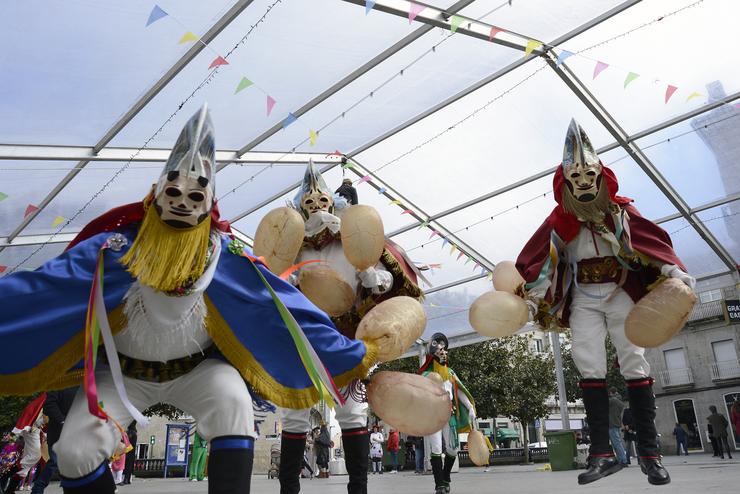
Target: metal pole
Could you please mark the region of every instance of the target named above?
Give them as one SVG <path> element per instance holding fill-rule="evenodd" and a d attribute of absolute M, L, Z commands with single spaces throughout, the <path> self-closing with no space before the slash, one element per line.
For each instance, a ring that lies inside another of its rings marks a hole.
<path fill-rule="evenodd" d="M 562 430 L 570 430 L 570 426 L 564 377 L 561 351 L 559 338 L 559 334 L 554 331 L 550 331 L 550 341 L 555 362 L 555 372 L 557 381 L 558 393 L 558 398 L 562 424 Z"/>

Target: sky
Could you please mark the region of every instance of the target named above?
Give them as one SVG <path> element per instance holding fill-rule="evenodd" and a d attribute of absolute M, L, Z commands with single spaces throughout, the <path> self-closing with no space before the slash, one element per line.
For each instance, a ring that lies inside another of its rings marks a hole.
<path fill-rule="evenodd" d="M 0 21 L 0 43 L 9 48 L 0 53 L 0 135 L 1 144 L 93 145 L 192 44 L 177 42 L 187 30 L 201 36 L 235 1 L 162 0 L 157 3 L 171 15 L 145 26 L 154 1 L 5 0 Z M 143 145 L 208 75 L 210 61 L 237 46 L 226 65 L 182 107 L 151 143 L 151 147 L 170 148 L 187 118 L 207 101 L 215 122 L 218 149 L 239 149 L 359 66 L 422 25 L 338 0 L 282 0 L 253 28 L 274 1 L 256 0 L 115 137 L 110 145 L 136 148 Z M 542 60 L 534 60 L 357 155 L 355 160 L 428 214 L 434 214 L 557 165 L 560 159 L 569 119 L 578 119 L 598 148 L 614 140 Z M 630 135 L 708 102 L 706 84 L 720 80 L 727 95 L 740 90 L 740 65 L 730 62 L 740 4 L 731 0 L 706 0 L 672 16 L 665 15 L 696 2 L 689 0 L 646 0 L 557 48 L 582 53 L 567 59 L 566 63 Z M 259 145 L 257 151 L 349 152 L 521 57 L 519 51 L 435 28 Z M 513 258 L 553 206 L 549 176 L 449 216 L 440 222 L 493 263 Z M 685 122 L 640 140 L 649 158 L 692 207 L 739 192 L 738 182 L 728 182 L 719 171 L 717 154 Z M 477 0 L 462 13 L 515 32 L 548 42 L 620 3 L 615 0 L 579 1 L 517 0 L 500 8 L 502 1 Z M 16 228 L 29 204 L 39 204 L 75 162 L 0 161 L 0 191 L 9 197 L 0 202 L 0 238 Z M 230 166 L 219 173 L 216 182 L 223 217 L 232 218 L 301 179 L 303 166 Z M 72 217 L 124 164 L 119 162 L 89 164 L 22 234 L 52 234 L 55 221 Z M 418 263 L 442 264 L 428 275 L 435 287 L 481 273 L 428 229 L 413 229 L 395 238 Z M 141 199 L 160 172 L 159 163 L 137 163 L 114 180 L 64 231 L 73 233 L 108 208 Z M 656 220 L 676 210 L 620 147 L 601 156 L 617 172 L 623 194 L 634 198 L 643 215 Z M 703 275 L 725 267 L 683 219 L 664 224 L 693 275 Z M 388 233 L 415 221 L 366 183 L 357 185 L 361 201 L 379 209 Z M 716 219 L 738 209 L 706 211 L 707 226 L 738 260 L 740 248 L 732 234 L 735 217 Z M 436 293 L 454 308 L 489 288 L 480 281 Z M 293 192 L 235 223 L 244 232 L 252 235 L 263 214 L 293 197 Z M 0 265 L 13 266 L 36 248 L 12 247 L 0 252 Z M 22 267 L 33 268 L 62 251 L 59 244 L 45 247 Z M 740 134 L 739 120 L 730 119 L 715 128 L 724 140 Z M 331 188 L 339 185 L 343 172 L 336 168 L 325 176 Z M 663 16 L 663 20 L 604 44 L 598 44 Z M 244 76 L 255 84 L 235 95 L 235 87 Z M 322 129 L 314 147 L 308 143 L 309 130 Z M 462 329 L 467 318 L 451 315 L 452 325 Z M 269 117 L 266 111 L 267 95 L 277 100 Z M 597 61 L 609 66 L 594 78 Z M 678 88 L 665 103 L 667 85 Z M 259 171 L 257 178 L 231 191 Z M 628 73 L 638 74 L 625 87 Z"/>

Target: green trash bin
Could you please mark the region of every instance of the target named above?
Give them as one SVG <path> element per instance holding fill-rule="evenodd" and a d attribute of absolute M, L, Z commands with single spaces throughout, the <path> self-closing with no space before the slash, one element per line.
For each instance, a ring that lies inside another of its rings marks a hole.
<path fill-rule="evenodd" d="M 577 453 L 575 432 L 571 431 L 560 431 L 556 432 L 547 432 L 545 436 L 547 444 L 550 464 L 553 471 L 571 470 L 576 468 L 576 461 Z"/>

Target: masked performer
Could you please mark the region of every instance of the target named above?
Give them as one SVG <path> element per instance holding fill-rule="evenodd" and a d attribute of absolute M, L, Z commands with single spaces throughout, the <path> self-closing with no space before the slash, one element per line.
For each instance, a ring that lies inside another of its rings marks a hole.
<path fill-rule="evenodd" d="M 572 355 L 582 377 L 580 384 L 592 439 L 587 471 L 579 475 L 579 484 L 585 484 L 619 471 L 622 467 L 615 457 L 609 442 L 609 410 L 606 377 L 607 369 L 605 339 L 608 333 L 617 351 L 620 370 L 627 383 L 629 403 L 638 437 L 638 450 L 642 469 L 651 484 L 666 484 L 671 480 L 660 459 L 655 424 L 655 402 L 649 365 L 644 356 L 644 348 L 635 346 L 625 337 L 624 322 L 631 309 L 651 288 L 654 283 L 666 277 L 677 278 L 693 289 L 694 281 L 674 252 L 669 235 L 658 226 L 642 217 L 631 204 L 632 200 L 617 195 L 618 183 L 612 171 L 601 163 L 583 129 L 572 119 L 566 136 L 563 160 L 554 177 L 554 195 L 558 205 L 525 246 L 516 263 L 517 269 L 526 281 L 525 288 L 531 315 L 545 329 L 555 326 L 570 327 L 572 331 Z"/>
<path fill-rule="evenodd" d="M 215 202 L 215 154 L 213 126 L 205 107 L 188 122 L 179 137 L 158 181 L 144 201 L 115 209 L 90 222 L 63 253 L 32 272 L 21 272 L 0 278 L 0 344 L 17 349 L 0 361 L 0 394 L 19 394 L 65 387 L 83 381 L 55 447 L 64 493 L 113 493 L 115 489 L 107 462 L 121 438 L 120 424 L 146 421 L 138 411 L 163 401 L 190 413 L 198 422 L 199 434 L 212 445 L 209 460 L 209 493 L 249 493 L 253 458 L 254 418 L 250 389 L 281 406 L 306 408 L 321 399 L 341 399 L 331 377 L 335 375 L 337 387 L 364 376 L 373 361 L 364 341 L 350 341 L 337 332 L 331 321 L 291 285 L 272 274 L 265 266 L 250 257 L 243 244 L 230 236 L 228 224 L 220 221 Z M 105 345 L 105 358 L 96 359 L 100 335 Z"/>
<path fill-rule="evenodd" d="M 301 188 L 293 201 L 294 208 L 299 211 L 303 221 L 298 220 L 301 245 L 295 260 L 299 266 L 307 262 L 315 262 L 300 268 L 300 273 L 291 276 L 292 281 L 305 293 L 309 294 L 309 284 L 320 284 L 324 287 L 330 286 L 330 293 L 322 292 L 320 302 L 310 293 L 309 298 L 329 313 L 338 329 L 347 337 L 353 338 L 361 320 L 369 311 L 385 300 L 401 295 L 419 298 L 422 293 L 416 283 L 418 271 L 404 255 L 399 247 L 384 240 L 381 224 L 379 236 L 381 250 L 380 260 L 361 271 L 347 259 L 340 231 L 347 204 L 343 198 L 332 195 L 320 173 L 311 161 L 307 168 Z M 346 403 L 336 410 L 336 418 L 342 430 L 342 441 L 346 466 L 349 475 L 348 490 L 349 494 L 363 494 L 367 492 L 367 478 L 369 445 L 366 410 L 367 406 L 364 386 L 358 379 L 341 390 Z M 299 476 L 301 467 L 306 435 L 309 430 L 309 410 L 292 410 L 282 409 L 281 414 L 283 427 L 280 472 L 281 494 L 297 494 L 300 490 Z M 261 243 L 261 227 L 254 241 L 256 246 Z M 358 210 L 368 206 L 350 206 Z M 294 211 L 287 211 L 297 217 Z"/>
<path fill-rule="evenodd" d="M 435 373 L 441 377 L 442 385 L 449 394 L 452 401 L 453 410 L 448 424 L 439 431 L 426 437 L 430 448 L 430 460 L 435 482 L 435 494 L 445 494 L 450 492 L 451 471 L 457 458 L 459 447 L 458 433 L 470 432 L 475 425 L 476 412 L 473 398 L 455 373 L 448 365 L 448 350 L 449 344 L 445 335 L 441 333 L 435 333 L 430 340 L 426 361 L 419 370 L 420 374 L 429 377 L 430 373 Z M 444 446 L 444 461 L 441 459 Z"/>

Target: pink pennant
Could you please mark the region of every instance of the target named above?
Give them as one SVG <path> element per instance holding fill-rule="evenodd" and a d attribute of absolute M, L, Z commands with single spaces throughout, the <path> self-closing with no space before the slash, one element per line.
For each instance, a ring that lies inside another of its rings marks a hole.
<path fill-rule="evenodd" d="M 466 255 L 461 251 L 460 251 L 457 257 L 457 261 L 458 260 L 464 255 Z"/>
<path fill-rule="evenodd" d="M 24 218 L 35 212 L 39 210 L 40 209 L 36 206 L 31 204 L 29 204 L 25 210 L 24 214 Z"/>
<path fill-rule="evenodd" d="M 216 68 L 223 65 L 228 65 L 228 61 L 221 56 L 218 56 L 217 58 L 212 61 L 209 67 L 209 70 L 212 69 Z"/>
<path fill-rule="evenodd" d="M 490 42 L 499 32 L 503 32 L 503 30 L 495 26 L 492 26 L 491 30 L 488 38 Z"/>
<path fill-rule="evenodd" d="M 667 104 L 670 99 L 675 92 L 678 88 L 675 86 L 669 84 L 666 89 L 665 96 L 665 103 Z"/>
<path fill-rule="evenodd" d="M 409 23 L 413 22 L 420 12 L 422 12 L 426 7 L 427 6 L 417 4 L 412 2 L 410 4 L 409 14 L 408 15 Z"/>
<path fill-rule="evenodd" d="M 276 103 L 276 100 L 269 95 L 267 95 L 266 102 L 266 112 L 268 117 L 269 117 Z"/>
<path fill-rule="evenodd" d="M 401 212 L 401 215 L 405 214 L 409 214 L 413 213 L 413 211 L 409 209 L 405 209 L 405 210 Z"/>
<path fill-rule="evenodd" d="M 433 230 L 429 238 L 430 239 L 431 239 L 436 236 L 438 236 L 441 234 L 438 231 L 434 230 Z"/>
<path fill-rule="evenodd" d="M 343 152 L 342 154 L 339 150 L 335 150 L 335 151 L 331 153 L 326 155 L 327 157 L 330 156 L 343 156 Z"/>
<path fill-rule="evenodd" d="M 604 70 L 609 67 L 609 65 L 600 61 L 597 61 L 593 74 L 593 79 L 594 79 Z"/>
<path fill-rule="evenodd" d="M 4 273 L 7 270 L 7 266 L 3 265 L 0 265 L 0 274 Z"/>
<path fill-rule="evenodd" d="M 359 184 L 370 181 L 371 177 L 369 175 L 365 175 L 358 180 L 358 184 Z"/>

